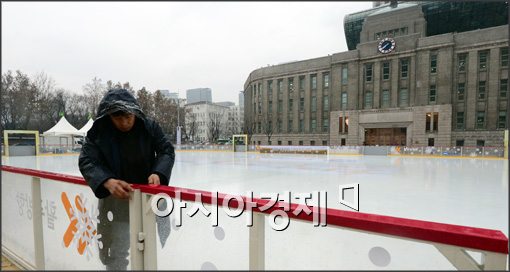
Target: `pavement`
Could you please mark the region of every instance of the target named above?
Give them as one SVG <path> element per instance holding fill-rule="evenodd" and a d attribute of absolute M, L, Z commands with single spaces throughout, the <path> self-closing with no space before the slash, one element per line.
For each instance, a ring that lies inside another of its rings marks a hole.
<path fill-rule="evenodd" d="M 2 255 L 1 264 L 1 270 L 4 271 L 19 271 L 20 269 L 8 260 L 6 257 Z"/>

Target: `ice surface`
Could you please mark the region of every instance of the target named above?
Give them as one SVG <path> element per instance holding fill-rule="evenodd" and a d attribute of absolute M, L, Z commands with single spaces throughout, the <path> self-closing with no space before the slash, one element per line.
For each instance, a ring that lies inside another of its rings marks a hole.
<path fill-rule="evenodd" d="M 360 188 L 359 198 L 360 212 L 373 213 L 401 217 L 500 230 L 508 236 L 508 166 L 505 160 L 473 159 L 390 157 L 382 156 L 358 156 L 270 154 L 220 152 L 176 152 L 176 159 L 170 183 L 174 186 L 226 193 L 245 195 L 247 191 L 253 191 L 256 198 L 261 193 L 281 193 L 288 191 L 295 193 L 309 193 L 319 190 L 328 191 L 328 208 L 351 210 L 339 203 L 339 185 L 359 182 Z M 80 176 L 77 155 L 64 155 L 62 156 L 16 157 L 2 157 L 2 164 Z"/>

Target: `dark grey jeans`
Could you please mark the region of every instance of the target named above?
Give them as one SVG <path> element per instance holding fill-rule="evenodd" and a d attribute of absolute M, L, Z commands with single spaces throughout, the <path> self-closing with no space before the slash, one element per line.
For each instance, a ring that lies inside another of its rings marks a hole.
<path fill-rule="evenodd" d="M 129 263 L 128 257 L 129 255 L 130 242 L 129 225 L 129 201 L 118 199 L 111 196 L 99 200 L 98 209 L 99 207 L 99 215 L 98 234 L 101 234 L 101 240 L 104 246 L 99 249 L 99 255 L 101 262 L 105 265 L 107 270 L 126 270 Z M 112 217 L 108 218 L 108 213 L 111 213 Z"/>
<path fill-rule="evenodd" d="M 99 210 L 99 215 L 98 234 L 101 234 L 101 240 L 104 246 L 99 249 L 99 255 L 101 262 L 105 265 L 107 270 L 126 270 L 129 263 L 128 259 L 130 246 L 129 210 L 129 201 L 115 198 L 111 196 L 99 200 L 98 206 Z M 155 215 L 156 219 L 158 236 L 163 249 L 166 241 L 170 234 L 171 229 L 169 217 L 162 218 Z M 160 201 L 158 206 L 160 210 L 166 210 L 166 201 Z M 108 218 L 109 211 L 113 215 Z"/>

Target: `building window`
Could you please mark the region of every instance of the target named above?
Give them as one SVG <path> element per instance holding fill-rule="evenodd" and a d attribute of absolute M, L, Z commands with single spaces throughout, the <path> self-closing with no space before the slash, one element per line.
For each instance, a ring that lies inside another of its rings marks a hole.
<path fill-rule="evenodd" d="M 345 146 L 346 144 L 346 140 L 347 139 L 343 138 L 341 140 L 341 146 Z"/>
<path fill-rule="evenodd" d="M 279 120 L 277 122 L 277 128 L 278 132 L 282 132 L 282 122 L 283 121 Z"/>
<path fill-rule="evenodd" d="M 500 90 L 499 94 L 501 98 L 505 98 L 507 97 L 508 83 L 508 79 L 501 79 L 500 82 Z"/>
<path fill-rule="evenodd" d="M 268 97 L 271 97 L 272 96 L 273 86 L 273 82 L 272 80 L 268 80 L 267 82 L 268 88 Z"/>
<path fill-rule="evenodd" d="M 326 94 L 326 96 L 323 96 L 323 111 L 329 111 L 329 98 Z"/>
<path fill-rule="evenodd" d="M 324 119 L 323 122 L 323 129 L 322 131 L 324 132 L 328 132 L 329 128 L 329 119 Z"/>
<path fill-rule="evenodd" d="M 280 79 L 277 82 L 278 94 L 280 97 L 283 93 L 283 81 L 284 80 Z"/>
<path fill-rule="evenodd" d="M 258 133 L 261 133 L 261 122 L 258 122 L 258 127 L 257 125 L 258 131 Z M 260 145 L 260 142 L 259 143 Z"/>
<path fill-rule="evenodd" d="M 497 128 L 502 129 L 506 128 L 506 118 L 507 112 L 505 111 L 499 111 L 498 122 Z"/>
<path fill-rule="evenodd" d="M 342 69 L 342 73 L 341 82 L 344 86 L 345 85 L 348 83 L 348 70 L 347 66 L 343 66 Z"/>
<path fill-rule="evenodd" d="M 311 112 L 316 112 L 317 108 L 317 100 L 316 96 L 312 96 L 311 103 Z"/>
<path fill-rule="evenodd" d="M 278 100 L 278 104 L 277 107 L 278 113 L 282 113 L 283 107 L 283 100 L 279 99 L 281 100 Z"/>
<path fill-rule="evenodd" d="M 483 129 L 485 126 L 485 111 L 477 111 L 476 116 L 476 128 L 479 129 Z"/>
<path fill-rule="evenodd" d="M 278 142 L 278 145 L 282 145 L 280 144 L 282 143 L 280 139 Z"/>
<path fill-rule="evenodd" d="M 288 145 L 291 146 L 292 145 L 292 141 L 288 141 Z"/>
<path fill-rule="evenodd" d="M 429 94 L 429 103 L 435 103 L 436 101 L 436 85 L 430 85 Z"/>
<path fill-rule="evenodd" d="M 465 88 L 465 83 L 458 83 L 457 92 L 457 99 L 458 101 L 462 101 L 464 100 Z"/>
<path fill-rule="evenodd" d="M 486 51 L 480 51 L 478 54 L 479 66 L 479 70 L 486 70 L 487 68 L 488 50 L 484 50 Z"/>
<path fill-rule="evenodd" d="M 310 141 L 310 145 L 313 146 L 315 146 L 315 141 L 311 140 L 313 141 Z"/>
<path fill-rule="evenodd" d="M 432 131 L 433 131 L 437 132 L 438 130 L 438 126 L 439 114 L 438 112 L 434 112 L 433 115 L 433 126 Z"/>
<path fill-rule="evenodd" d="M 303 112 L 304 110 L 304 99 L 305 98 L 301 97 L 300 100 L 299 108 L 300 112 Z"/>
<path fill-rule="evenodd" d="M 290 93 L 294 91 L 294 82 L 293 78 L 288 78 L 288 89 Z"/>
<path fill-rule="evenodd" d="M 437 71 L 437 53 L 432 53 L 430 56 L 430 73 L 435 74 Z"/>
<path fill-rule="evenodd" d="M 288 127 L 287 129 L 289 133 L 292 132 L 293 126 L 293 121 L 294 120 L 290 119 L 288 121 Z"/>
<path fill-rule="evenodd" d="M 462 54 L 458 54 L 458 59 L 457 70 L 460 72 L 464 72 L 466 67 L 467 54 L 465 53 L 460 53 Z"/>
<path fill-rule="evenodd" d="M 400 62 L 400 66 L 401 70 L 400 72 L 401 78 L 407 78 L 408 76 L 409 64 L 409 60 L 407 59 L 401 59 Z"/>
<path fill-rule="evenodd" d="M 303 141 L 301 139 L 299 142 L 300 147 L 301 146 L 303 145 Z"/>
<path fill-rule="evenodd" d="M 315 74 L 313 75 L 311 75 L 311 89 L 313 90 L 317 89 L 317 75 Z"/>
<path fill-rule="evenodd" d="M 291 113 L 293 112 L 293 99 L 289 99 L 288 104 L 288 112 Z"/>
<path fill-rule="evenodd" d="M 323 73 L 323 86 L 324 88 L 328 88 L 329 86 L 329 73 L 325 73 L 324 75 Z"/>
<path fill-rule="evenodd" d="M 302 133 L 304 129 L 304 121 L 305 120 L 301 119 L 299 121 L 299 132 Z"/>
<path fill-rule="evenodd" d="M 383 80 L 388 80 L 390 77 L 390 63 L 388 62 L 383 62 L 382 74 Z"/>
<path fill-rule="evenodd" d="M 262 112 L 262 104 L 260 101 L 258 104 L 258 113 L 261 114 Z"/>
<path fill-rule="evenodd" d="M 271 101 L 269 101 L 268 104 L 268 113 L 272 113 L 273 109 L 272 104 L 273 106 L 273 102 Z"/>
<path fill-rule="evenodd" d="M 508 51 L 508 47 L 503 47 L 505 48 L 501 48 L 500 53 L 500 63 L 501 67 L 508 67 L 509 58 Z"/>
<path fill-rule="evenodd" d="M 322 145 L 324 146 L 327 146 L 327 141 L 322 141 Z"/>
<path fill-rule="evenodd" d="M 363 108 L 367 109 L 371 109 L 372 107 L 373 98 L 372 93 L 371 91 L 367 91 L 365 94 L 365 98 L 364 103 L 365 107 Z"/>
<path fill-rule="evenodd" d="M 299 90 L 304 90 L 305 82 L 305 76 L 300 76 L 299 79 Z"/>
<path fill-rule="evenodd" d="M 347 92 L 342 92 L 341 97 L 341 107 L 342 109 L 346 109 L 347 107 Z"/>
<path fill-rule="evenodd" d="M 485 141 L 483 140 L 477 140 L 476 142 L 476 146 L 479 147 L 483 147 L 485 145 Z"/>
<path fill-rule="evenodd" d="M 372 80 L 372 76 L 373 75 L 372 66 L 374 65 L 370 64 L 365 64 L 365 81 L 367 82 L 371 82 Z"/>
<path fill-rule="evenodd" d="M 432 112 L 431 114 L 430 112 L 426 114 L 426 132 L 428 132 L 432 131 Z"/>
<path fill-rule="evenodd" d="M 258 84 L 258 94 L 260 97 L 261 93 L 261 85 L 263 84 L 259 83 Z"/>
<path fill-rule="evenodd" d="M 402 107 L 407 107 L 408 105 L 408 89 L 401 89 L 399 93 L 399 106 Z"/>
<path fill-rule="evenodd" d="M 317 124 L 316 119 L 311 119 L 311 131 L 314 132 L 316 131 L 316 128 Z"/>
<path fill-rule="evenodd" d="M 458 140 L 456 140 L 456 142 L 455 146 L 460 146 L 458 147 L 463 146 L 464 146 L 464 140 L 462 139 Z"/>
<path fill-rule="evenodd" d="M 428 138 L 428 146 L 434 146 L 434 138 Z"/>
<path fill-rule="evenodd" d="M 483 100 L 485 99 L 486 89 L 486 82 L 484 81 L 479 81 L 478 91 L 477 98 L 479 100 Z"/>
<path fill-rule="evenodd" d="M 456 128 L 459 129 L 464 129 L 464 112 L 457 112 L 456 115 Z"/>
<path fill-rule="evenodd" d="M 386 108 L 390 106 L 390 94 L 389 90 L 385 89 L 386 90 L 382 90 L 381 101 L 381 107 Z"/>

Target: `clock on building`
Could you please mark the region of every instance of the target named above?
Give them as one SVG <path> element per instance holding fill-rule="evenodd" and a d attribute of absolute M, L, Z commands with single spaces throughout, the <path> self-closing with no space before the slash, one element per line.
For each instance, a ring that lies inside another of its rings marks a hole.
<path fill-rule="evenodd" d="M 388 37 L 383 39 L 379 42 L 378 47 L 379 52 L 383 53 L 384 54 L 389 53 L 393 51 L 395 47 L 395 40 L 392 38 L 391 38 Z"/>

